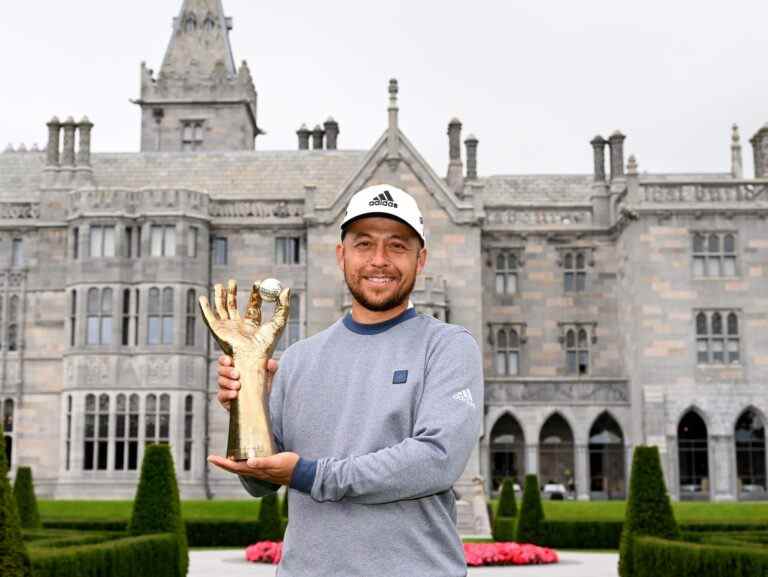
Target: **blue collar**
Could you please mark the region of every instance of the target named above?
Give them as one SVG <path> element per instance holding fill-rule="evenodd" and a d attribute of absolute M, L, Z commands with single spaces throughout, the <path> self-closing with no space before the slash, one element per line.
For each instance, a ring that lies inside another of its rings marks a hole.
<path fill-rule="evenodd" d="M 407 308 L 404 312 L 393 318 L 379 323 L 367 324 L 360 323 L 354 320 L 350 312 L 343 318 L 343 322 L 346 327 L 353 332 L 363 335 L 372 335 L 381 333 L 401 323 L 417 316 L 416 308 Z"/>

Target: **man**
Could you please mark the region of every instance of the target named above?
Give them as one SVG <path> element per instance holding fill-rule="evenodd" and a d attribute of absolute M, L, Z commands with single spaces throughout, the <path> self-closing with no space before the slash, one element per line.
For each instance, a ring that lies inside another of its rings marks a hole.
<path fill-rule="evenodd" d="M 425 268 L 427 254 L 421 213 L 413 197 L 391 185 L 378 185 L 361 190 L 351 198 L 341 226 L 341 243 L 336 246 L 337 261 L 353 298 L 351 312 L 325 330 L 290 346 L 283 354 L 271 386 L 270 409 L 275 441 L 282 453 L 239 463 L 211 455 L 210 462 L 239 475 L 246 489 L 257 498 L 284 485 L 290 486 L 289 519 L 278 575 L 285 577 L 463 577 L 467 572 L 462 543 L 457 533 L 455 499 L 452 487 L 462 473 L 479 436 L 483 390 L 482 363 L 478 344 L 464 327 L 446 324 L 407 306 L 417 275 Z M 219 360 L 219 401 L 225 406 L 237 396 L 238 374 L 227 355 Z"/>

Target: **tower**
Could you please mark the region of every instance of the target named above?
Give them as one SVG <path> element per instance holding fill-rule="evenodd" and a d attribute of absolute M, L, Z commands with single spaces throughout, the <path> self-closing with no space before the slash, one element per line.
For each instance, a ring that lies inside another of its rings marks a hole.
<path fill-rule="evenodd" d="M 141 98 L 135 102 L 141 107 L 142 115 L 141 151 L 254 150 L 256 136 L 261 133 L 257 124 L 257 95 L 249 69 L 245 62 L 237 69 L 234 61 L 229 36 L 233 21 L 225 16 L 221 0 L 184 0 L 179 15 L 173 21 L 173 32 L 158 75 L 141 63 Z"/>

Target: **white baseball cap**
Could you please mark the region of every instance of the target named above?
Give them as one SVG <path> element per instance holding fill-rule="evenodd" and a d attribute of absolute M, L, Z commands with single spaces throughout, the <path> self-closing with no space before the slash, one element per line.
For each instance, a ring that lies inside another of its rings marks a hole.
<path fill-rule="evenodd" d="M 415 200 L 410 194 L 394 186 L 385 184 L 367 187 L 354 194 L 348 204 L 341 226 L 342 234 L 346 227 L 354 221 L 367 216 L 380 216 L 392 218 L 400 221 L 411 227 L 419 236 L 424 244 L 426 244 L 423 223 L 423 216 Z"/>

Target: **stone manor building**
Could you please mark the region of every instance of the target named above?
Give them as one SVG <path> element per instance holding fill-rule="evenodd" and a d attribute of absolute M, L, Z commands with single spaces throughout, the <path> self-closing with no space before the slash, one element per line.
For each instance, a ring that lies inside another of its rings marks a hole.
<path fill-rule="evenodd" d="M 619 132 L 584 140 L 594 151 L 594 165 L 580 175 L 482 175 L 478 170 L 478 138 L 463 135 L 459 119 L 447 123 L 447 171 L 430 166 L 398 127 L 398 84 L 389 81 L 387 116 L 368 150 L 345 150 L 336 120 L 298 129 L 296 151 L 262 151 L 257 146 L 263 120 L 257 116 L 257 93 L 247 63 L 236 65 L 228 37 L 232 25 L 219 0 L 184 0 L 159 71 L 140 67 L 141 151 L 115 154 L 92 154 L 90 120 L 50 119 L 46 150 L 9 147 L 0 157 L 0 401 L 11 466 L 32 465 L 41 496 L 60 498 L 131 498 L 146 444 L 171 443 L 184 498 L 247 496 L 234 478 L 206 466 L 206 454 L 225 450 L 228 416 L 215 400 L 216 349 L 198 312 L 197 297 L 231 277 L 238 279 L 243 304 L 252 281 L 273 275 L 294 289 L 292 314 L 279 348 L 326 328 L 350 308 L 350 298 L 333 258 L 344 208 L 353 192 L 371 184 L 392 183 L 415 195 L 424 213 L 430 259 L 412 298 L 417 310 L 469 328 L 482 345 L 485 369 L 484 428 L 458 491 L 496 490 L 502 477 L 537 473 L 543 486 L 574 499 L 624 499 L 632 447 L 649 443 L 660 447 L 668 486 L 675 499 L 766 499 L 765 433 L 768 389 L 768 125 L 753 134 L 755 177 L 742 174 L 742 150 L 737 129 L 732 130 L 730 173 L 646 174 L 631 155 L 625 159 L 625 136 Z"/>

